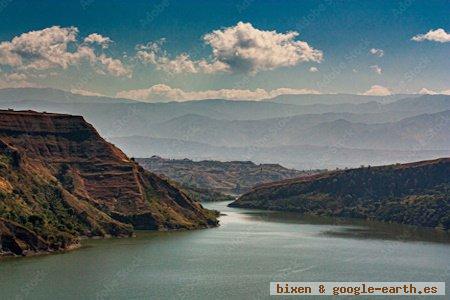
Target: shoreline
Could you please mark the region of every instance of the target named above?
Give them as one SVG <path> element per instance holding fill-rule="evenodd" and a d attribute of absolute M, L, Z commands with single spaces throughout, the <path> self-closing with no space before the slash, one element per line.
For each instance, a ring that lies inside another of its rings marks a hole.
<path fill-rule="evenodd" d="M 169 229 L 147 230 L 134 230 L 132 234 L 128 236 L 123 235 L 115 236 L 110 235 L 102 236 L 91 236 L 93 237 L 85 236 L 78 236 L 79 241 L 76 243 L 70 245 L 65 248 L 51 251 L 46 250 L 44 251 L 35 251 L 31 250 L 27 252 L 23 255 L 16 255 L 12 253 L 0 253 L 0 263 L 5 260 L 36 257 L 57 254 L 63 254 L 83 248 L 82 241 L 87 240 L 99 240 L 116 239 L 120 239 L 135 238 L 137 232 L 168 232 L 166 233 L 174 232 L 178 232 L 200 230 L 204 230 L 209 229 L 216 228 L 220 226 L 220 222 L 218 220 L 217 225 L 208 225 L 196 228 L 187 228 Z"/>

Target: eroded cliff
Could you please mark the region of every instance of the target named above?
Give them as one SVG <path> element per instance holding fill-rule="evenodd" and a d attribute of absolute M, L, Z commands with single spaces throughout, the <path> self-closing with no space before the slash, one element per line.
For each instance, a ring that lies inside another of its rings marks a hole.
<path fill-rule="evenodd" d="M 0 111 L 0 255 L 11 254 L 21 255 L 43 251 L 63 250 L 76 246 L 80 236 L 131 236 L 134 229 L 161 230 L 202 228 L 217 225 L 215 214 L 201 206 L 165 180 L 145 170 L 129 158 L 120 150 L 100 137 L 96 130 L 81 117 L 77 116 L 26 111 Z"/>

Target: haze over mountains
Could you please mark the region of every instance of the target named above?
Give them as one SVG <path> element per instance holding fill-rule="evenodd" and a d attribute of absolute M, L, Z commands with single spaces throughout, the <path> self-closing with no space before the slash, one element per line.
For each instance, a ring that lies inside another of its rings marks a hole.
<path fill-rule="evenodd" d="M 136 101 L 127 99 L 113 98 L 101 96 L 88 96 L 50 88 L 7 88 L 3 89 L 0 89 L 0 102 L 18 101 L 21 102 L 34 101 L 38 100 L 43 102 L 45 101 L 57 103 L 130 103 L 136 102 Z"/>
<path fill-rule="evenodd" d="M 393 149 L 400 150 L 413 149 L 422 150 L 445 149 L 450 134 L 447 130 L 450 118 L 450 109 L 439 113 L 425 114 L 407 118 L 395 122 L 373 123 L 375 118 L 380 119 L 389 118 L 389 114 L 376 115 L 344 113 L 331 113 L 315 115 L 303 115 L 284 118 L 247 121 L 238 121 L 219 120 L 197 115 L 187 115 L 165 122 L 150 125 L 146 135 L 159 138 L 172 138 L 220 146 L 236 147 L 243 146 L 270 146 L 293 145 L 344 146 L 361 149 L 367 148 L 376 149 Z M 428 135 L 429 128 L 435 129 L 436 133 Z M 368 123 L 363 123 L 365 118 Z"/>
<path fill-rule="evenodd" d="M 294 95 L 285 94 L 263 101 L 267 101 L 285 104 L 306 105 L 321 103 L 324 104 L 334 104 L 353 103 L 355 104 L 360 103 L 364 103 L 373 101 L 382 102 L 386 103 L 391 102 L 405 98 L 421 96 L 416 94 L 398 94 L 386 96 L 357 95 L 353 94 L 314 94 Z"/>
<path fill-rule="evenodd" d="M 396 95 L 383 97 L 339 94 L 335 95 L 285 95 L 263 101 L 248 101 L 210 100 L 162 103 L 146 103 L 123 99 L 76 95 L 66 92 L 49 89 L 0 89 L 0 108 L 29 109 L 82 115 L 98 129 L 101 134 L 132 156 L 145 157 L 156 155 L 172 158 L 235 160 L 250 160 L 260 163 L 277 163 L 298 169 L 346 167 L 368 164 L 374 165 L 434 158 L 450 155 L 450 95 Z"/>

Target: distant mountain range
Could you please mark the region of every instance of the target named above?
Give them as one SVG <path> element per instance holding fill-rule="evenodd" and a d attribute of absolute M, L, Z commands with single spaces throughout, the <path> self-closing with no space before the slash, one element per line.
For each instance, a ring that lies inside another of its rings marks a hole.
<path fill-rule="evenodd" d="M 157 174 L 162 175 L 178 182 L 185 186 L 190 187 L 212 190 L 232 195 L 238 195 L 249 191 L 253 186 L 273 181 L 297 177 L 301 175 L 314 174 L 316 171 L 301 171 L 285 168 L 277 164 L 255 164 L 250 161 L 235 161 L 223 162 L 210 160 L 206 161 L 193 161 L 189 159 L 166 159 L 156 156 L 149 158 L 137 158 L 136 161 L 146 169 Z"/>
<path fill-rule="evenodd" d="M 233 160 L 250 160 L 260 163 L 280 163 L 289 167 L 302 168 L 321 168 L 382 164 L 448 156 L 450 149 L 449 123 L 450 95 L 396 95 L 383 97 L 339 94 L 333 95 L 284 95 L 264 101 L 203 100 L 199 101 L 161 103 L 146 103 L 123 99 L 77 95 L 62 91 L 47 89 L 0 89 L 0 108 L 30 109 L 82 115 L 97 128 L 102 135 L 122 148 L 128 155 L 144 157 L 155 155 L 174 158 Z"/>
<path fill-rule="evenodd" d="M 255 188 L 235 201 L 229 206 L 238 207 L 300 212 L 304 214 L 339 217 L 371 219 L 375 220 L 438 228 L 446 230 L 450 229 L 450 203 L 449 199 L 450 181 L 450 157 L 441 159 L 405 164 L 401 164 L 377 167 L 369 167 L 324 173 L 316 175 L 265 184 Z"/>
<path fill-rule="evenodd" d="M 284 118 L 248 121 L 237 121 L 218 120 L 198 115 L 187 115 L 157 124 L 148 124 L 147 136 L 159 138 L 171 138 L 220 146 L 232 147 L 253 146 L 263 147 L 287 145 L 310 145 L 323 146 L 378 149 L 407 150 L 413 149 L 422 150 L 435 150 L 450 149 L 450 131 L 445 129 L 450 128 L 450 110 L 437 113 L 420 115 L 391 122 L 376 123 L 380 120 L 401 119 L 390 113 L 380 114 L 331 113 L 315 115 L 302 115 Z"/>
<path fill-rule="evenodd" d="M 265 99 L 264 101 L 286 104 L 302 105 L 321 104 L 336 104 L 351 103 L 356 104 L 361 103 L 365 103 L 374 101 L 383 103 L 387 103 L 396 101 L 401 99 L 408 98 L 418 97 L 421 95 L 415 94 L 398 94 L 386 96 L 354 95 L 356 94 L 309 94 L 291 95 L 285 94 L 269 99 Z"/>
<path fill-rule="evenodd" d="M 113 98 L 102 96 L 90 96 L 82 95 L 56 89 L 46 88 L 7 88 L 3 89 L 0 89 L 0 102 L 17 102 L 38 101 L 60 103 L 132 103 L 136 103 L 136 101 L 127 99 Z"/>
<path fill-rule="evenodd" d="M 221 147 L 195 142 L 162 138 L 152 138 L 141 136 L 133 136 L 120 138 L 109 138 L 108 140 L 121 148 L 126 148 L 129 155 L 135 157 L 147 157 L 155 155 L 179 159 L 190 158 L 194 160 L 218 160 L 223 161 L 248 160 L 258 163 L 276 163 L 300 170 L 320 169 L 327 168 L 332 169 L 336 168 L 355 167 L 362 165 L 382 165 L 397 162 L 403 163 L 411 161 L 450 156 L 450 150 L 389 150 L 357 149 L 338 147 L 300 145 L 265 147 Z"/>

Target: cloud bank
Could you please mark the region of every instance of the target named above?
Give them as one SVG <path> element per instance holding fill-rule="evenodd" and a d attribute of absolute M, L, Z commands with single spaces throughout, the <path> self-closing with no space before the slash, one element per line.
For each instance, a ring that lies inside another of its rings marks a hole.
<path fill-rule="evenodd" d="M 26 74 L 20 73 L 0 73 L 0 89 L 5 88 L 18 88 L 37 87 L 41 87 L 37 84 L 33 83 L 27 81 L 28 77 L 27 78 Z"/>
<path fill-rule="evenodd" d="M 275 31 L 266 31 L 257 29 L 250 23 L 239 22 L 234 26 L 212 31 L 203 36 L 203 41 L 212 48 L 212 56 L 208 59 L 192 60 L 188 54 L 184 53 L 172 58 L 165 52 L 161 50 L 163 40 L 145 45 L 139 45 L 136 57 L 143 62 L 155 65 L 157 69 L 172 73 L 213 73 L 222 72 L 255 74 L 261 71 L 272 70 L 281 67 L 291 67 L 303 62 L 320 62 L 324 59 L 322 51 L 313 48 L 306 42 L 296 40 L 298 32 L 279 33 Z"/>
<path fill-rule="evenodd" d="M 284 94 L 319 94 L 318 91 L 310 89 L 302 89 L 280 88 L 269 91 L 262 89 L 249 90 L 247 89 L 224 89 L 216 90 L 194 91 L 186 91 L 163 84 L 158 84 L 146 89 L 139 89 L 117 92 L 116 97 L 121 98 L 125 98 L 142 101 L 151 102 L 187 101 L 194 100 L 216 99 L 237 100 L 259 100 L 272 98 Z"/>
<path fill-rule="evenodd" d="M 94 92 L 88 90 L 78 89 L 71 89 L 70 91 L 71 93 L 86 96 L 95 96 L 99 97 L 106 96 L 100 93 Z"/>
<path fill-rule="evenodd" d="M 435 91 L 424 88 L 422 88 L 419 92 L 419 94 L 438 95 L 436 94 L 450 95 L 450 89 L 439 91 Z"/>

